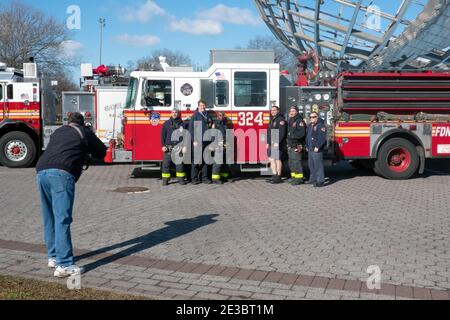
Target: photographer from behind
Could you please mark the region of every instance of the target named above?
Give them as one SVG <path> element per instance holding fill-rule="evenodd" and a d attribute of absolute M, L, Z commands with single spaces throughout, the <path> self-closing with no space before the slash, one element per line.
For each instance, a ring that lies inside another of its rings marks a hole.
<path fill-rule="evenodd" d="M 82 273 L 83 270 L 74 264 L 70 227 L 72 222 L 72 215 L 75 193 L 75 184 L 81 176 L 86 159 L 90 154 L 93 158 L 100 159 L 105 157 L 107 149 L 90 128 L 85 126 L 83 117 L 80 113 L 76 112 L 69 116 L 68 124 L 57 129 L 52 135 L 46 150 L 40 158 L 36 166 L 37 176 L 37 185 L 40 193 L 44 232 L 44 238 L 48 253 L 48 268 L 55 268 L 54 277 L 66 277 Z"/>

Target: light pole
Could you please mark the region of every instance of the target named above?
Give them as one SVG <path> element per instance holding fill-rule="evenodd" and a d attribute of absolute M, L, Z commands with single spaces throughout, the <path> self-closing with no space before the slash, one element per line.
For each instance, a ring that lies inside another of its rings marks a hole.
<path fill-rule="evenodd" d="M 103 33 L 103 29 L 106 25 L 106 20 L 105 18 L 101 18 L 99 19 L 100 29 L 100 65 L 102 65 L 102 49 Z"/>

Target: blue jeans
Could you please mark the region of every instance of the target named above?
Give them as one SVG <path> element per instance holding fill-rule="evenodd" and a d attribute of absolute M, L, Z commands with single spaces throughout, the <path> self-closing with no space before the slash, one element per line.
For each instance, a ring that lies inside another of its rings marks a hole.
<path fill-rule="evenodd" d="M 323 154 L 324 153 L 320 152 L 317 153 L 313 151 L 309 151 L 308 154 L 308 163 L 310 171 L 310 175 L 309 182 L 312 183 L 324 183 L 325 179 L 324 171 L 323 158 Z"/>
<path fill-rule="evenodd" d="M 72 220 L 72 214 L 75 192 L 75 179 L 73 175 L 65 171 L 57 169 L 48 169 L 38 173 L 36 178 L 38 187 L 40 193 L 44 231 L 44 239 L 47 247 L 48 257 L 56 259 L 56 265 L 66 267 L 74 264 L 70 227 Z"/>

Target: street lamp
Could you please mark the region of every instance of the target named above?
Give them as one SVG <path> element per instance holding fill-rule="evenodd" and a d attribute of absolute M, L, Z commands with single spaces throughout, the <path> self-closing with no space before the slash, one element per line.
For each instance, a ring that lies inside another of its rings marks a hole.
<path fill-rule="evenodd" d="M 106 20 L 105 18 L 101 18 L 99 19 L 100 29 L 100 65 L 102 65 L 102 49 L 103 33 L 103 29 L 106 25 Z"/>

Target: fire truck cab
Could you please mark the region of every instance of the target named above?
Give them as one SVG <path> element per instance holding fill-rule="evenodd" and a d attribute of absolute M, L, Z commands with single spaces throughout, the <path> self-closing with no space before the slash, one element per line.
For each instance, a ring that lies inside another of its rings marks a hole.
<path fill-rule="evenodd" d="M 23 70 L 18 70 L 13 68 L 9 68 L 4 64 L 0 62 L 0 164 L 13 168 L 28 167 L 34 162 L 42 146 L 42 130 L 43 124 L 41 120 L 45 114 L 46 118 L 50 120 L 54 117 L 54 98 L 50 82 L 43 79 L 38 78 L 36 64 L 32 63 L 26 63 Z"/>
<path fill-rule="evenodd" d="M 169 67 L 162 58 L 161 64 L 164 71 L 140 71 L 132 72 L 124 111 L 123 128 L 123 141 L 110 149 L 110 162 L 121 161 L 128 153 L 135 162 L 160 163 L 163 158 L 160 140 L 160 133 L 163 123 L 168 120 L 174 107 L 180 109 L 183 120 L 187 120 L 195 112 L 199 99 L 205 100 L 212 116 L 219 111 L 224 112 L 234 131 L 236 139 L 236 164 L 263 164 L 267 162 L 266 141 L 266 132 L 269 121 L 269 113 L 272 105 L 279 105 L 279 90 L 280 74 L 279 65 L 274 62 L 274 51 L 250 50 L 212 50 L 210 57 L 211 67 L 205 72 L 194 72 L 190 67 Z"/>

